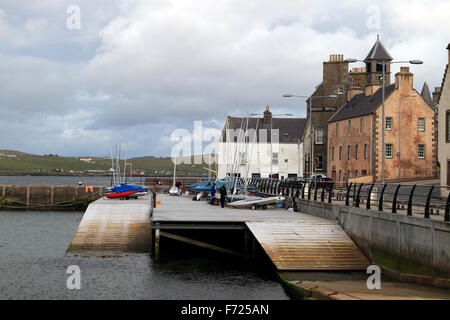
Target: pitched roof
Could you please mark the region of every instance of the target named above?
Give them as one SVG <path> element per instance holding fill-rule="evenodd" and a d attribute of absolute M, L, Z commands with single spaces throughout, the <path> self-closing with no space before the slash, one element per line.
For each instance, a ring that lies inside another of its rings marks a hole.
<path fill-rule="evenodd" d="M 433 102 L 429 88 L 428 84 L 425 82 L 422 89 L 421 94 L 422 98 L 426 101 L 428 105 L 433 106 Z"/>
<path fill-rule="evenodd" d="M 279 143 L 297 143 L 301 138 L 307 122 L 307 119 L 303 118 L 272 118 L 272 129 L 279 129 Z M 235 117 L 228 117 L 222 132 L 221 142 L 226 142 L 226 129 L 240 129 L 242 125 L 245 129 L 248 118 Z M 248 121 L 248 129 L 267 129 L 267 142 L 270 142 L 271 135 L 270 132 L 270 124 L 264 124 L 263 118 L 249 118 Z M 250 137 L 250 141 L 253 141 L 254 137 Z M 260 137 L 258 133 L 258 143 Z"/>
<path fill-rule="evenodd" d="M 376 61 L 383 61 L 381 60 L 389 61 L 393 60 L 392 56 L 389 54 L 379 39 L 378 37 L 376 42 L 369 53 L 365 59 L 365 61 L 371 61 L 375 60 Z"/>
<path fill-rule="evenodd" d="M 340 109 L 336 113 L 329 121 L 330 123 L 362 116 L 368 115 L 378 108 L 382 103 L 382 90 L 381 88 L 374 93 L 372 96 L 366 96 L 364 92 L 355 96 Z M 391 84 L 385 88 L 385 100 L 389 97 L 395 89 L 395 84 Z"/>

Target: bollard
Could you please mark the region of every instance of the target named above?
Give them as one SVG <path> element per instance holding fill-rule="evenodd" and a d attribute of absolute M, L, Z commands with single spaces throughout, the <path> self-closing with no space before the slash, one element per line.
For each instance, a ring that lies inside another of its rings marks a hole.
<path fill-rule="evenodd" d="M 361 185 L 359 187 L 358 192 L 356 198 L 355 207 L 359 208 L 360 202 L 360 196 L 361 190 L 364 184 L 362 182 Z"/>
<path fill-rule="evenodd" d="M 347 186 L 346 198 L 345 205 L 348 206 L 349 206 L 349 196 L 350 190 L 353 184 L 354 183 L 349 183 L 351 184 Z"/>
<path fill-rule="evenodd" d="M 431 197 L 434 187 L 434 185 L 432 185 L 429 191 L 426 202 L 424 216 L 425 219 L 429 219 L 430 217 L 430 207 Z"/>
<path fill-rule="evenodd" d="M 392 213 L 397 213 L 397 199 L 399 190 L 401 186 L 402 185 L 398 185 L 395 191 L 393 200 L 392 209 Z"/>
<path fill-rule="evenodd" d="M 444 221 L 446 222 L 450 222 L 450 192 L 447 199 L 447 201 L 445 210 L 445 214 Z"/>
<path fill-rule="evenodd" d="M 410 216 L 412 216 L 412 205 L 413 195 L 416 188 L 416 185 L 414 185 L 411 190 L 408 201 L 407 215 Z"/>

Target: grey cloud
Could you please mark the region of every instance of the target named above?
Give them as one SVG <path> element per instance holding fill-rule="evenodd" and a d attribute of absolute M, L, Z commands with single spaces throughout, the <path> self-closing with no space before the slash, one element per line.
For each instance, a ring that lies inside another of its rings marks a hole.
<path fill-rule="evenodd" d="M 432 86 L 439 85 L 446 62 L 445 46 L 449 36 L 437 30 L 448 30 L 450 25 L 445 15 L 450 9 L 446 1 L 436 1 L 427 6 L 418 1 L 413 4 L 407 1 L 378 1 L 382 14 L 382 29 L 367 30 L 367 8 L 373 1 L 277 1 L 266 0 L 256 1 L 221 0 L 202 2 L 192 0 L 182 1 L 115 1 L 3 0 L 0 6 L 0 109 L 2 113 L 0 132 L 2 136 L 12 131 L 21 131 L 21 135 L 2 141 L 1 147 L 44 153 L 105 155 L 114 141 L 129 141 L 135 155 L 156 154 L 170 154 L 170 133 L 177 128 L 185 128 L 191 131 L 195 120 L 201 120 L 209 127 L 221 129 L 226 115 L 243 115 L 247 112 L 261 112 L 268 103 L 276 113 L 292 112 L 297 116 L 305 115 L 305 102 L 301 99 L 281 99 L 283 93 L 311 94 L 322 79 L 322 63 L 333 53 L 342 53 L 347 57 L 364 58 L 380 31 L 384 44 L 395 58 L 422 58 L 426 65 L 414 67 L 416 88 L 420 88 L 425 80 Z M 77 32 L 65 29 L 66 9 L 69 4 L 78 4 L 82 10 L 82 29 Z M 417 22 L 411 25 L 411 16 Z"/>

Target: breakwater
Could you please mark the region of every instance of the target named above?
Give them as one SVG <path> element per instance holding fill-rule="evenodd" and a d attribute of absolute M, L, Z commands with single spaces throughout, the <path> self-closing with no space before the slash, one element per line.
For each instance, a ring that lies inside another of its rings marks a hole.
<path fill-rule="evenodd" d="M 5 210 L 11 209 L 44 210 L 85 210 L 89 204 L 103 196 L 107 187 L 105 186 L 61 186 L 39 185 L 0 185 L 0 209 Z"/>

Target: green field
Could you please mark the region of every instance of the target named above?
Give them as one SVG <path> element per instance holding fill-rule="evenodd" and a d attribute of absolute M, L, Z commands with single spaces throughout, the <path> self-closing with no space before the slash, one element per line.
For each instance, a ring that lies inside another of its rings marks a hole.
<path fill-rule="evenodd" d="M 104 174 L 108 174 L 111 167 L 111 158 L 103 158 L 89 157 L 93 161 L 89 163 L 80 160 L 80 157 L 63 157 L 52 155 L 36 155 L 7 150 L 0 150 L 0 174 L 96 174 L 100 175 Z M 127 160 L 127 163 L 132 163 L 133 170 L 140 169 L 147 175 L 168 175 L 173 174 L 173 163 L 171 158 L 165 157 L 161 158 L 151 157 L 141 157 Z M 177 166 L 177 175 L 201 175 L 208 173 L 202 168 L 208 166 L 204 164 L 199 165 L 182 164 Z M 6 155 L 15 155 L 17 158 L 7 158 Z M 120 160 L 121 168 L 124 166 L 124 160 Z M 130 166 L 127 166 L 127 170 L 130 170 Z"/>

